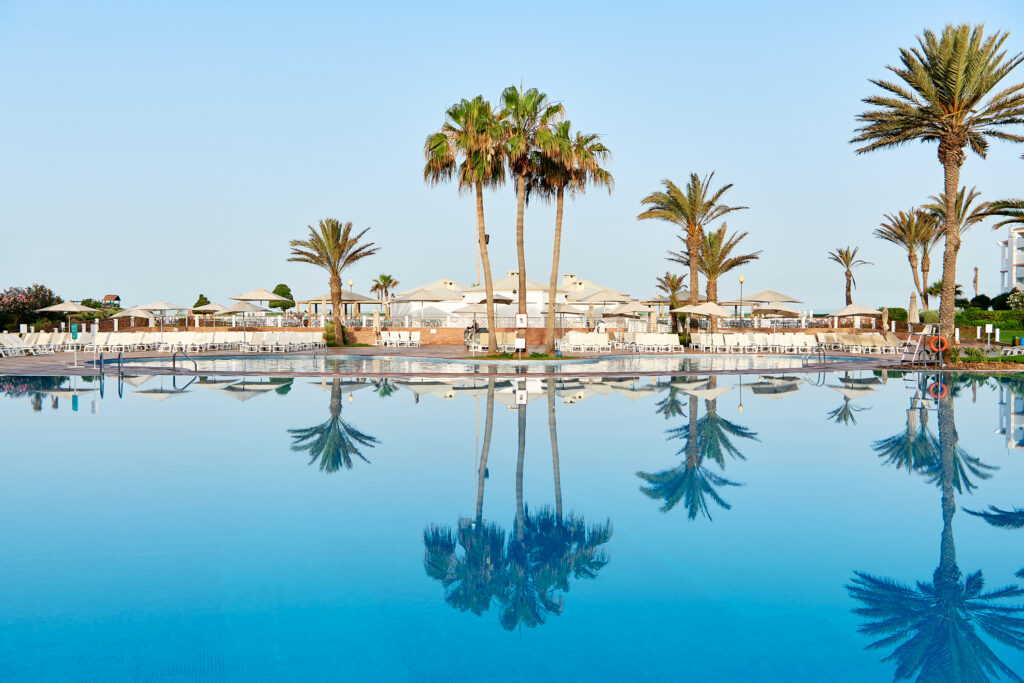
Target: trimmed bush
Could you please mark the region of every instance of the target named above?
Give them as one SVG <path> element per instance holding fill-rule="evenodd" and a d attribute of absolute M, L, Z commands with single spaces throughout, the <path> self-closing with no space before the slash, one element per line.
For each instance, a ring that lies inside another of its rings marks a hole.
<path fill-rule="evenodd" d="M 938 323 L 939 319 L 939 314 L 938 310 L 929 310 L 921 312 L 920 317 L 921 322 L 924 323 L 931 324 Z"/>
<path fill-rule="evenodd" d="M 897 307 L 889 307 L 889 319 L 893 321 L 903 322 L 907 321 L 908 317 L 908 313 L 906 309 Z"/>

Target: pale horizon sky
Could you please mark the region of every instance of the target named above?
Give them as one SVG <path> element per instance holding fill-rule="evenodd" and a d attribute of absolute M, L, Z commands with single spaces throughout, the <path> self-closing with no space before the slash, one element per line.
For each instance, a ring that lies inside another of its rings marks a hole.
<path fill-rule="evenodd" d="M 934 144 L 857 156 L 849 142 L 871 84 L 924 29 L 968 21 L 1011 32 L 1007 50 L 1024 51 L 1024 5 L 1014 1 L 806 3 L 524 3 L 513 14 L 499 6 L 460 4 L 219 3 L 53 2 L 0 1 L 0 87 L 6 96 L 0 119 L 7 133 L 0 157 L 0 219 L 6 244 L 0 255 L 0 288 L 41 282 L 71 300 L 117 292 L 127 305 L 162 298 L 190 306 L 200 292 L 221 303 L 241 292 L 286 282 L 299 299 L 327 291 L 326 273 L 308 265 L 286 263 L 289 242 L 325 216 L 364 226 L 382 251 L 346 273 L 364 294 L 376 274 L 391 273 L 405 289 L 444 277 L 470 284 L 476 279 L 474 201 L 450 185 L 431 188 L 422 182 L 422 141 L 441 125 L 448 104 L 481 93 L 495 103 L 503 87 L 521 81 L 563 103 L 575 129 L 599 133 L 613 153 L 614 193 L 595 190 L 566 205 L 560 273 L 572 272 L 642 298 L 654 293 L 654 278 L 673 266 L 663 257 L 679 244 L 671 224 L 636 220 L 642 198 L 668 177 L 682 185 L 692 170 L 733 185 L 726 202 L 751 207 L 728 218 L 730 230 L 748 231 L 744 251 L 764 250 L 759 261 L 727 276 L 718 285 L 721 298 L 738 296 L 737 275 L 745 275 L 744 293 L 769 288 L 792 294 L 819 311 L 843 305 L 843 272 L 825 256 L 835 246 L 861 246 L 861 256 L 875 264 L 857 271 L 856 303 L 905 307 L 913 285 L 904 252 L 871 236 L 885 213 L 911 208 L 943 188 Z M 993 142 L 987 161 L 969 154 L 960 181 L 990 199 L 1024 195 L 1024 146 Z M 997 294 L 1000 233 L 984 224 L 965 235 L 957 279 L 971 295 L 972 267 L 979 266 L 982 293 Z M 513 185 L 484 197 L 494 277 L 515 268 Z M 527 276 L 545 282 L 550 271 L 554 208 L 538 203 L 526 216 Z M 933 281 L 941 276 L 941 245 L 933 254 Z M 1020 67 L 1006 84 L 1024 80 Z"/>

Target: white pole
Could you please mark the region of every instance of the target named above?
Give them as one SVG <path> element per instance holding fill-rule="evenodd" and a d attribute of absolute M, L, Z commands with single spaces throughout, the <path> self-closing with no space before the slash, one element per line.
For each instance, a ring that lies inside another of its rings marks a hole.
<path fill-rule="evenodd" d="M 995 331 L 995 340 L 997 343 L 1000 342 L 1000 328 L 996 328 Z"/>
<path fill-rule="evenodd" d="M 960 343 L 960 330 L 958 326 L 954 331 L 954 335 L 955 343 L 958 344 Z"/>

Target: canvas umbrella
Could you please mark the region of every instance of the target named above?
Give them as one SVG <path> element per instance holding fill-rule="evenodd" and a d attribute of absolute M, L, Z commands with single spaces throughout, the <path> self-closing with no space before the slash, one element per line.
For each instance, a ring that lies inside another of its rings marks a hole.
<path fill-rule="evenodd" d="M 749 301 L 759 303 L 803 303 L 802 301 L 781 293 L 771 290 L 764 290 L 751 295 L 743 297 L 743 301 Z"/>
<path fill-rule="evenodd" d="M 707 302 L 695 305 L 687 305 L 672 309 L 669 312 L 686 313 L 697 315 L 726 317 L 732 314 L 729 310 L 713 302 Z"/>
<path fill-rule="evenodd" d="M 799 312 L 781 303 L 767 303 L 758 306 L 751 314 L 758 315 L 784 317 L 799 317 Z"/>
<path fill-rule="evenodd" d="M 42 312 L 63 313 L 67 314 L 67 322 L 69 332 L 71 328 L 70 319 L 71 314 L 75 313 L 90 312 L 96 310 L 73 302 L 64 302 L 40 309 L 36 309 L 36 312 Z M 73 345 L 74 357 L 74 367 L 77 367 L 77 347 Z"/>
<path fill-rule="evenodd" d="M 421 305 L 421 319 L 424 311 L 424 304 L 445 301 L 458 300 L 463 298 L 461 294 L 457 292 L 445 290 L 436 290 L 422 289 L 409 292 L 392 300 L 391 303 L 412 303 L 419 302 Z"/>
<path fill-rule="evenodd" d="M 150 311 L 145 310 L 138 307 L 131 307 L 112 316 L 114 318 L 127 318 L 131 319 L 131 326 L 134 327 L 134 318 L 145 318 L 148 325 L 151 325 L 153 321 L 153 317 Z"/>
<path fill-rule="evenodd" d="M 831 314 L 835 317 L 868 316 L 880 316 L 883 314 L 880 311 L 868 308 L 864 306 L 856 304 L 850 304 Z"/>
<path fill-rule="evenodd" d="M 256 301 L 258 302 L 265 301 L 269 302 L 274 301 L 291 301 L 285 297 L 276 294 L 265 289 L 261 288 L 244 293 L 231 298 L 237 301 Z"/>
<path fill-rule="evenodd" d="M 219 304 L 215 303 L 209 303 L 202 306 L 197 307 L 192 309 L 192 313 L 206 313 L 215 314 L 225 309 L 225 307 Z M 197 325 L 198 327 L 198 320 Z"/>
<path fill-rule="evenodd" d="M 648 314 L 654 310 L 651 306 L 645 304 L 640 302 L 631 301 L 623 304 L 603 314 L 606 317 L 637 317 Z"/>
<path fill-rule="evenodd" d="M 177 305 L 163 300 L 159 300 L 143 305 L 135 307 L 141 310 L 164 313 L 171 311 L 190 310 L 186 307 Z M 160 328 L 161 342 L 163 341 L 162 337 L 163 325 L 163 316 L 160 316 L 159 321 Z"/>
<path fill-rule="evenodd" d="M 241 301 L 223 309 L 215 315 L 217 316 L 238 315 L 243 315 L 243 320 L 246 313 L 268 312 L 269 309 L 253 304 L 247 301 Z"/>
<path fill-rule="evenodd" d="M 916 293 L 911 293 L 908 311 L 908 324 L 920 324 L 920 319 Z"/>
<path fill-rule="evenodd" d="M 568 315 L 583 315 L 584 311 L 578 307 L 568 304 L 556 303 L 553 311 L 556 318 L 556 337 L 557 335 L 558 321 L 561 316 Z M 549 305 L 541 309 L 541 314 L 546 315 L 550 315 L 552 312 L 551 306 Z"/>

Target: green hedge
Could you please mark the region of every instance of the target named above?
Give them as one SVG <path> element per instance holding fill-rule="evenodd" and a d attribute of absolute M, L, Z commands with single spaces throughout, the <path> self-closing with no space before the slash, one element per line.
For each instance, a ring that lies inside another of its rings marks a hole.
<path fill-rule="evenodd" d="M 1002 310 L 995 310 L 989 311 L 976 308 L 966 308 L 955 316 L 955 324 L 959 326 L 975 326 L 990 323 L 1002 328 L 1013 329 L 1024 329 L 1024 311 Z"/>
<path fill-rule="evenodd" d="M 889 319 L 893 321 L 903 322 L 907 321 L 908 317 L 908 313 L 906 309 L 897 307 L 888 307 L 889 315 Z"/>

